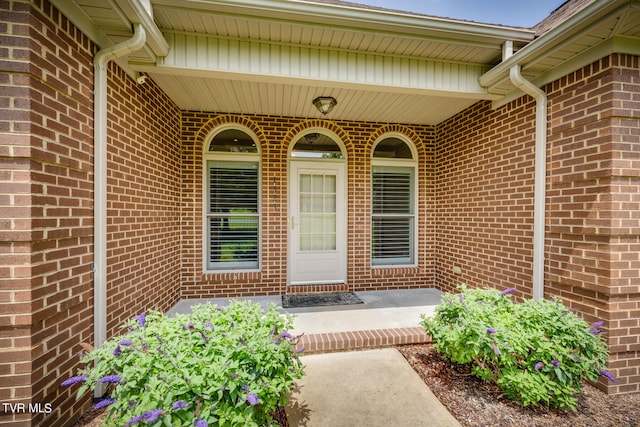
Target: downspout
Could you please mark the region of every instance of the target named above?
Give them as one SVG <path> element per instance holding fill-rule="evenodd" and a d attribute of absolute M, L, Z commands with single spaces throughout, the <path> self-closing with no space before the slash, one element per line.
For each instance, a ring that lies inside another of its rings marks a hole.
<path fill-rule="evenodd" d="M 94 281 L 94 346 L 98 347 L 106 340 L 107 278 L 107 65 L 109 61 L 123 56 L 140 49 L 144 46 L 146 39 L 145 31 L 140 24 L 134 24 L 134 34 L 131 39 L 98 51 L 94 57 L 94 263 L 93 267 Z M 94 396 L 99 398 L 102 394 L 101 388 L 96 388 Z"/>
<path fill-rule="evenodd" d="M 544 299 L 544 255 L 545 233 L 545 209 L 546 187 L 546 160 L 547 110 L 547 97 L 545 92 L 530 82 L 524 79 L 521 74 L 520 65 L 516 64 L 510 68 L 510 79 L 517 87 L 534 98 L 536 102 L 535 156 L 534 210 L 533 264 L 533 286 L 532 295 L 534 299 Z"/>

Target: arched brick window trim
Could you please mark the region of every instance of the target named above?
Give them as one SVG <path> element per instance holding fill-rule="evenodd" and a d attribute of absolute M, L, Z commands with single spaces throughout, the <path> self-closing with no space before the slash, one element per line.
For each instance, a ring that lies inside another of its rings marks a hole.
<path fill-rule="evenodd" d="M 401 125 L 391 124 L 393 125 L 386 125 L 379 128 L 374 132 L 371 135 L 367 143 L 366 152 L 371 156 L 374 144 L 385 134 L 394 133 L 401 134 L 410 139 L 416 149 L 418 156 L 418 162 L 426 156 L 425 148 L 421 138 L 417 134 L 416 132 L 409 128 Z"/>
<path fill-rule="evenodd" d="M 243 126 L 251 130 L 259 139 L 259 142 L 263 147 L 266 140 L 264 133 L 260 127 L 251 120 L 243 116 L 233 115 L 222 115 L 214 118 L 205 123 L 198 131 L 195 137 L 197 143 L 194 145 L 194 149 L 199 150 L 198 149 L 202 150 L 204 142 L 205 142 L 212 131 L 221 125 L 236 124 Z"/>
<path fill-rule="evenodd" d="M 311 128 L 320 128 L 325 129 L 334 133 L 338 136 L 344 145 L 348 159 L 352 156 L 354 152 L 353 144 L 347 133 L 343 128 L 332 122 L 320 119 L 313 119 L 300 123 L 289 130 L 283 139 L 281 147 L 281 154 L 285 159 L 288 153 L 290 145 L 295 137 L 305 130 Z"/>

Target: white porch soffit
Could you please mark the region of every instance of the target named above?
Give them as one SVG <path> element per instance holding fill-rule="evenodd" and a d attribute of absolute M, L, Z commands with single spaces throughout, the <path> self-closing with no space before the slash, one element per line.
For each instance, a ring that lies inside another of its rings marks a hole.
<path fill-rule="evenodd" d="M 145 48 L 117 61 L 132 77 L 137 72 L 146 72 L 182 109 L 221 112 L 311 117 L 321 117 L 310 102 L 319 95 L 334 96 L 339 104 L 329 115 L 333 119 L 428 124 L 437 124 L 481 99 L 493 100 L 496 107 L 523 95 L 509 79 L 509 69 L 516 64 L 520 65 L 523 77 L 540 87 L 613 52 L 640 55 L 640 0 L 574 0 L 560 8 L 577 8 L 558 19 L 557 12 L 542 23 L 549 29 L 536 37 L 535 30 L 454 20 L 383 9 L 335 0 L 51 0 L 55 5 L 102 49 L 132 37 L 132 24 L 141 24 L 150 36 Z M 502 46 L 507 41 L 513 42 L 515 54 L 502 62 Z"/>
<path fill-rule="evenodd" d="M 137 71 L 148 73 L 182 109 L 253 114 L 320 117 L 311 102 L 316 96 L 327 95 L 338 99 L 338 106 L 329 116 L 334 119 L 431 124 L 437 124 L 481 99 L 499 99 L 480 85 L 477 79 L 501 59 L 502 44 L 508 39 L 522 46 L 534 38 L 532 30 L 458 21 L 377 9 L 369 9 L 340 2 L 323 3 L 283 0 L 194 1 L 190 0 L 158 0 L 152 2 L 154 18 L 169 46 L 169 54 L 155 62 L 131 61 L 129 65 Z"/>

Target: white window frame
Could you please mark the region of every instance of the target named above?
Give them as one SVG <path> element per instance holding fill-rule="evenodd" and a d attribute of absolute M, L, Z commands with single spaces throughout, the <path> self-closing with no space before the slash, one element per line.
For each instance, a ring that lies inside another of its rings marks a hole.
<path fill-rule="evenodd" d="M 246 272 L 257 272 L 261 271 L 262 265 L 262 221 L 263 217 L 262 200 L 262 166 L 260 146 L 258 137 L 248 128 L 244 126 L 236 124 L 227 124 L 216 128 L 205 140 L 203 145 L 202 180 L 202 238 L 203 248 L 202 252 L 203 270 L 205 274 L 233 273 Z M 209 172 L 208 163 L 211 161 L 222 162 L 233 162 L 256 163 L 258 168 L 257 179 L 257 192 L 258 190 L 257 201 L 258 234 L 257 241 L 257 265 L 254 267 L 231 267 L 209 268 L 209 262 L 210 240 L 208 227 L 209 209 Z M 209 151 L 209 147 L 214 138 L 222 132 L 231 129 L 240 130 L 252 138 L 256 145 L 257 153 L 214 152 Z"/>
<path fill-rule="evenodd" d="M 418 209 L 419 203 L 418 194 L 418 163 L 417 152 L 412 141 L 402 134 L 388 133 L 380 137 L 374 144 L 371 154 L 371 174 L 370 181 L 371 189 L 370 228 L 371 232 L 370 243 L 371 246 L 370 257 L 371 268 L 378 268 L 416 267 L 418 264 L 418 236 L 419 220 Z M 412 184 L 411 198 L 412 214 L 402 216 L 411 216 L 413 219 L 413 228 L 411 237 L 411 260 L 406 262 L 399 258 L 396 263 L 391 260 L 375 261 L 373 254 L 373 220 L 375 215 L 377 217 L 381 215 L 373 213 L 373 179 L 374 169 L 378 167 L 403 168 L 412 170 Z M 412 159 L 384 158 L 374 158 L 375 150 L 379 143 L 389 138 L 396 138 L 401 140 L 408 146 L 411 151 Z"/>

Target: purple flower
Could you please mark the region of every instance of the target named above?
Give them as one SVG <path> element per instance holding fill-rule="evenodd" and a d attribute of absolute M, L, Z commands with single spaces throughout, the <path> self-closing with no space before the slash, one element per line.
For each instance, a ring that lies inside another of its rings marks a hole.
<path fill-rule="evenodd" d="M 124 426 L 130 426 L 144 421 L 149 424 L 150 424 L 158 420 L 161 415 L 163 415 L 163 411 L 160 409 L 153 409 L 142 414 L 131 418 Z"/>
<path fill-rule="evenodd" d="M 121 381 L 121 377 L 118 375 L 110 375 L 100 378 L 98 381 L 101 383 L 118 383 Z"/>
<path fill-rule="evenodd" d="M 193 425 L 196 427 L 208 427 L 208 424 L 206 420 L 200 419 L 195 421 L 194 421 Z"/>
<path fill-rule="evenodd" d="M 283 338 L 292 338 L 292 335 L 286 331 L 281 334 L 282 339 Z"/>
<path fill-rule="evenodd" d="M 510 294 L 516 291 L 516 288 L 511 288 L 507 289 L 501 292 L 501 295 L 505 295 Z"/>
<path fill-rule="evenodd" d="M 69 378 L 61 383 L 61 385 L 65 387 L 68 386 L 79 383 L 84 383 L 86 379 L 89 376 L 85 375 L 78 375 L 80 376 L 76 376 Z"/>
<path fill-rule="evenodd" d="M 544 363 L 542 362 L 537 362 L 534 367 L 535 370 L 538 371 L 544 366 Z"/>
<path fill-rule="evenodd" d="M 132 343 L 132 341 L 130 340 L 121 340 L 119 344 L 126 347 L 130 346 Z"/>
<path fill-rule="evenodd" d="M 560 365 L 560 362 L 559 362 L 555 360 L 551 360 L 550 362 L 552 366 L 557 367 L 561 366 Z"/>
<path fill-rule="evenodd" d="M 245 393 L 249 391 L 249 386 L 247 385 L 243 385 L 242 388 Z"/>
<path fill-rule="evenodd" d="M 297 353 L 299 354 L 304 352 L 305 348 L 304 350 L 304 347 L 301 347 L 297 349 L 296 352 Z"/>
<path fill-rule="evenodd" d="M 143 327 L 145 325 L 146 319 L 146 313 L 144 312 L 140 314 L 133 317 L 133 319 L 137 321 L 139 327 Z"/>
<path fill-rule="evenodd" d="M 231 375 L 234 380 L 236 378 L 240 375 L 236 373 L 235 373 Z"/>
<path fill-rule="evenodd" d="M 495 355 L 500 355 L 500 352 L 498 348 L 496 347 L 494 347 L 493 350 Z"/>
<path fill-rule="evenodd" d="M 259 401 L 258 396 L 252 393 L 249 393 L 247 396 L 247 402 L 252 406 L 253 406 L 257 405 Z"/>
<path fill-rule="evenodd" d="M 144 413 L 143 415 L 141 415 L 135 416 L 128 420 L 126 424 L 125 422 L 125 426 L 130 426 L 138 423 L 142 421 Z"/>
<path fill-rule="evenodd" d="M 604 323 L 604 321 L 598 321 L 593 323 L 590 329 L 590 333 L 594 335 L 598 335 L 604 332 L 604 331 L 601 327 Z"/>
<path fill-rule="evenodd" d="M 188 408 L 188 404 L 186 402 L 179 400 L 172 405 L 172 409 L 175 410 L 180 409 L 184 409 Z"/>
<path fill-rule="evenodd" d="M 152 423 L 158 420 L 163 413 L 164 412 L 160 409 L 156 409 L 148 411 L 144 415 L 144 420 L 148 423 Z"/>
<path fill-rule="evenodd" d="M 192 329 L 194 328 L 194 324 L 191 320 L 190 322 L 188 322 L 185 326 L 186 329 Z"/>
<path fill-rule="evenodd" d="M 94 411 L 95 410 L 98 410 L 106 407 L 116 402 L 116 400 L 111 398 L 107 398 L 102 400 L 93 406 Z"/>
<path fill-rule="evenodd" d="M 614 376 L 608 371 L 604 369 L 599 369 L 600 373 L 611 381 L 614 382 L 616 382 L 616 380 Z"/>
<path fill-rule="evenodd" d="M 489 327 L 488 329 L 487 327 L 487 333 L 490 334 L 495 334 L 496 332 L 497 331 L 493 328 Z"/>
<path fill-rule="evenodd" d="M 208 328 L 212 330 L 214 329 L 214 325 L 211 323 L 205 323 L 204 326 L 206 328 Z"/>
<path fill-rule="evenodd" d="M 460 303 L 464 303 L 464 296 L 461 294 L 459 294 L 459 301 Z"/>
<path fill-rule="evenodd" d="M 122 354 L 122 350 L 120 346 L 119 345 L 114 349 L 113 354 L 113 355 L 117 357 L 118 356 Z"/>

